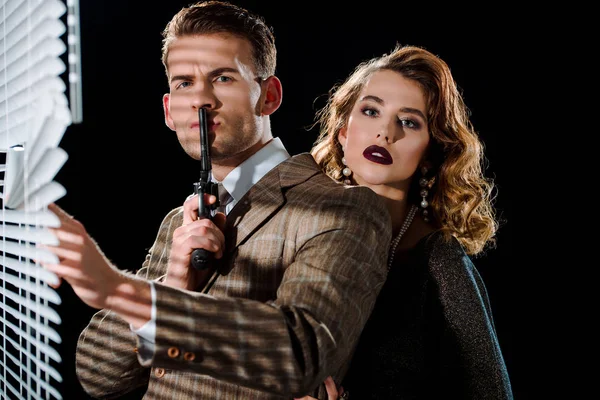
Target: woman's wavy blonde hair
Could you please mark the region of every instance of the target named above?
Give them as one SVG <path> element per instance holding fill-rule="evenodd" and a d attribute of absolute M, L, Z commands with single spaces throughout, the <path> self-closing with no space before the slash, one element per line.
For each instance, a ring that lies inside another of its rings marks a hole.
<path fill-rule="evenodd" d="M 327 103 L 316 115 L 316 123 L 320 124 L 320 133 L 311 152 L 316 161 L 329 176 L 336 180 L 342 180 L 342 162 L 343 150 L 338 138 L 339 132 L 346 124 L 361 91 L 371 75 L 380 70 L 392 70 L 418 83 L 424 92 L 427 108 L 427 120 L 431 138 L 426 157 L 434 178 L 434 186 L 428 190 L 431 194 L 429 218 L 436 227 L 459 240 L 469 255 L 476 255 L 495 245 L 495 234 L 499 225 L 492 204 L 495 192 L 493 181 L 484 176 L 485 160 L 482 144 L 469 119 L 469 112 L 447 64 L 437 56 L 420 47 L 397 45 L 390 54 L 385 54 L 359 64 L 345 82 L 331 89 Z M 417 171 L 413 177 L 409 194 L 410 201 L 418 204 L 421 200 L 419 183 L 421 171 Z M 427 179 L 432 179 L 431 175 L 427 173 Z"/>

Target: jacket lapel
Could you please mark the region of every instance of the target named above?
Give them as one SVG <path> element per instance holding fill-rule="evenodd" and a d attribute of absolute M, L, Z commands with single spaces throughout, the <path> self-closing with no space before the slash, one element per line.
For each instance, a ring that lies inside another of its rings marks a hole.
<path fill-rule="evenodd" d="M 292 157 L 281 163 L 270 171 L 253 186 L 228 214 L 226 226 L 226 248 L 233 250 L 239 246 L 260 227 L 270 219 L 285 203 L 284 193 L 287 188 L 292 187 L 307 180 L 321 171 L 310 154 L 304 153 L 299 155 Z M 236 252 L 227 251 L 231 254 Z"/>

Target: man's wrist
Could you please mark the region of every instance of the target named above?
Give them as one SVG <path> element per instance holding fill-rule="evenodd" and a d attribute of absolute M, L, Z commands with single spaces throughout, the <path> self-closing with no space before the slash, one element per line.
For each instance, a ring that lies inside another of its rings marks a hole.
<path fill-rule="evenodd" d="M 119 271 L 114 283 L 110 286 L 114 288 L 112 292 L 107 295 L 106 302 L 106 307 L 120 316 L 129 323 L 137 330 L 150 320 L 152 303 L 151 294 L 150 282 Z"/>

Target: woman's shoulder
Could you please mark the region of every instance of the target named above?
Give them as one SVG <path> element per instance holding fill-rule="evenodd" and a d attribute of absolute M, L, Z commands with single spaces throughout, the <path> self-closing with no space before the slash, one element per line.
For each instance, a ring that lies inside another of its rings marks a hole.
<path fill-rule="evenodd" d="M 444 275 L 454 273 L 471 273 L 475 267 L 469 255 L 466 253 L 464 248 L 458 240 L 451 234 L 441 229 L 437 229 L 422 237 L 415 248 L 416 252 L 422 260 L 426 263 L 431 274 L 438 275 Z"/>
<path fill-rule="evenodd" d="M 465 250 L 458 240 L 450 233 L 441 229 L 435 229 L 422 237 L 417 244 L 417 247 L 424 251 L 434 254 L 441 253 L 449 253 L 453 255 L 457 255 L 461 257 L 466 254 Z"/>

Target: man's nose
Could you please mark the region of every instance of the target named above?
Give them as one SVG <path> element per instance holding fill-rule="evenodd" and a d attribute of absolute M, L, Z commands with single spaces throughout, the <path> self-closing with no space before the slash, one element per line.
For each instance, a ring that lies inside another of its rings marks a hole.
<path fill-rule="evenodd" d="M 216 97 L 213 90 L 212 86 L 209 84 L 201 84 L 196 86 L 196 90 L 191 93 L 192 97 L 192 106 L 196 109 L 203 108 L 210 109 L 214 109 L 216 105 Z"/>

